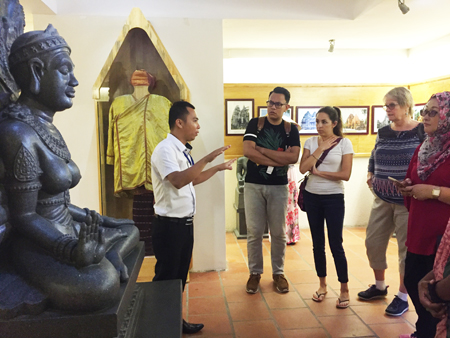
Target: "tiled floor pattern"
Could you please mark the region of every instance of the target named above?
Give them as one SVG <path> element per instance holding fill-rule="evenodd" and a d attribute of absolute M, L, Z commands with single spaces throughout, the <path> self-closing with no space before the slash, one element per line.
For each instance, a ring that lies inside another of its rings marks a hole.
<path fill-rule="evenodd" d="M 311 296 L 318 286 L 318 279 L 314 269 L 311 240 L 309 230 L 301 230 L 301 240 L 295 245 L 286 247 L 285 274 L 290 284 L 290 293 L 280 294 L 274 290 L 271 277 L 270 252 L 270 242 L 264 239 L 264 268 L 266 273 L 262 275 L 260 292 L 251 296 L 245 292 L 245 286 L 248 276 L 246 240 L 237 240 L 233 233 L 227 233 L 226 242 L 228 270 L 219 272 L 191 273 L 189 283 L 183 296 L 183 317 L 192 323 L 205 323 L 205 328 L 200 332 L 189 337 L 254 338 L 276 338 L 369 337 L 394 338 L 401 334 L 413 332 L 417 317 L 411 302 L 409 311 L 400 317 L 387 317 L 384 313 L 385 308 L 398 290 L 397 244 L 395 238 L 390 241 L 388 252 L 388 261 L 389 267 L 386 273 L 386 281 L 390 285 L 388 298 L 371 302 L 362 302 L 357 299 L 357 293 L 365 289 L 375 281 L 366 257 L 364 244 L 365 228 L 345 228 L 344 233 L 344 246 L 348 260 L 351 303 L 348 309 L 336 309 L 335 303 L 338 296 L 339 288 L 331 253 L 327 248 L 328 268 L 328 293 L 323 303 L 316 303 L 311 300 Z"/>

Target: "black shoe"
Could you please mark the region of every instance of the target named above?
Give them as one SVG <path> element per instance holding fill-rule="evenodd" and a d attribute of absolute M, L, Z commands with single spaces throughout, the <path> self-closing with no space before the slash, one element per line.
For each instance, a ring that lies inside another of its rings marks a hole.
<path fill-rule="evenodd" d="M 395 296 L 393 300 L 388 306 L 385 311 L 386 314 L 390 316 L 400 316 L 404 313 L 409 310 L 409 305 L 407 301 L 404 301 L 397 296 Z"/>
<path fill-rule="evenodd" d="M 379 298 L 383 298 L 386 297 L 387 293 L 387 290 L 388 286 L 384 289 L 386 290 L 380 290 L 376 288 L 376 285 L 371 285 L 367 290 L 359 292 L 358 295 L 358 297 L 364 300 L 371 300 Z"/>
<path fill-rule="evenodd" d="M 205 326 L 202 324 L 194 324 L 186 322 L 183 318 L 182 332 L 186 334 L 193 334 L 198 332 Z"/>

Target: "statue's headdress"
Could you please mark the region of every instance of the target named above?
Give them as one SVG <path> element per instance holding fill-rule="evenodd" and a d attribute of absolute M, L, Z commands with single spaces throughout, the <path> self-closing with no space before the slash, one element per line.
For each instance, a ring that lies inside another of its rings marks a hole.
<path fill-rule="evenodd" d="M 64 39 L 60 36 L 55 28 L 50 23 L 44 31 L 33 31 L 22 34 L 17 38 L 11 47 L 9 58 L 9 67 L 11 68 L 16 65 L 31 58 L 56 49 L 67 48 L 70 54 L 70 48 Z"/>

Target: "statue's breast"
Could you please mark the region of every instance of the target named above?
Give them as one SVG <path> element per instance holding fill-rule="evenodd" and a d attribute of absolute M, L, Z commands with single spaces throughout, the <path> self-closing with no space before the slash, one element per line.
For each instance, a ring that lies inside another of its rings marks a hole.
<path fill-rule="evenodd" d="M 42 189 L 49 194 L 56 194 L 67 190 L 77 185 L 81 177 L 79 169 L 75 163 L 71 160 L 68 161 L 56 155 L 48 149 L 44 149 L 44 156 L 40 156 L 39 160 L 41 172 L 40 180 L 42 184 Z"/>

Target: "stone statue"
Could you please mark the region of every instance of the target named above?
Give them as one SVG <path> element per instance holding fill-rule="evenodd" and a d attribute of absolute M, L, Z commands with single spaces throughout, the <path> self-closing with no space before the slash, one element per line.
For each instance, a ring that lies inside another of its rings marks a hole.
<path fill-rule="evenodd" d="M 50 24 L 45 31 L 33 31 L 20 35 L 12 44 L 9 57 L 9 69 L 21 92 L 19 99 L 4 109 L 0 115 L 0 178 L 5 191 L 0 190 L 0 222 L 8 216 L 10 221 L 0 225 L 0 249 L 7 251 L 13 266 L 22 279 L 47 297 L 53 309 L 72 311 L 95 311 L 112 306 L 119 300 L 120 283 L 129 279 L 127 269 L 122 260 L 139 242 L 139 232 L 132 221 L 102 216 L 92 210 L 79 208 L 70 203 L 69 189 L 77 185 L 81 177 L 79 169 L 73 161 L 64 139 L 52 122 L 55 113 L 70 108 L 78 82 L 74 75 L 69 46 Z"/>
<path fill-rule="evenodd" d="M 6 106 L 10 101 L 11 98 L 15 100 L 18 98 L 19 90 L 9 70 L 7 58 L 13 41 L 20 35 L 23 33 L 25 22 L 23 9 L 18 0 L 0 0 L 0 16 L 1 20 L 0 25 L 0 110 Z"/>
<path fill-rule="evenodd" d="M 238 187 L 239 193 L 243 193 L 244 189 L 245 175 L 246 177 L 247 170 L 247 166 L 248 158 L 244 156 L 239 158 L 238 159 L 237 161 L 236 174 L 238 182 Z"/>

